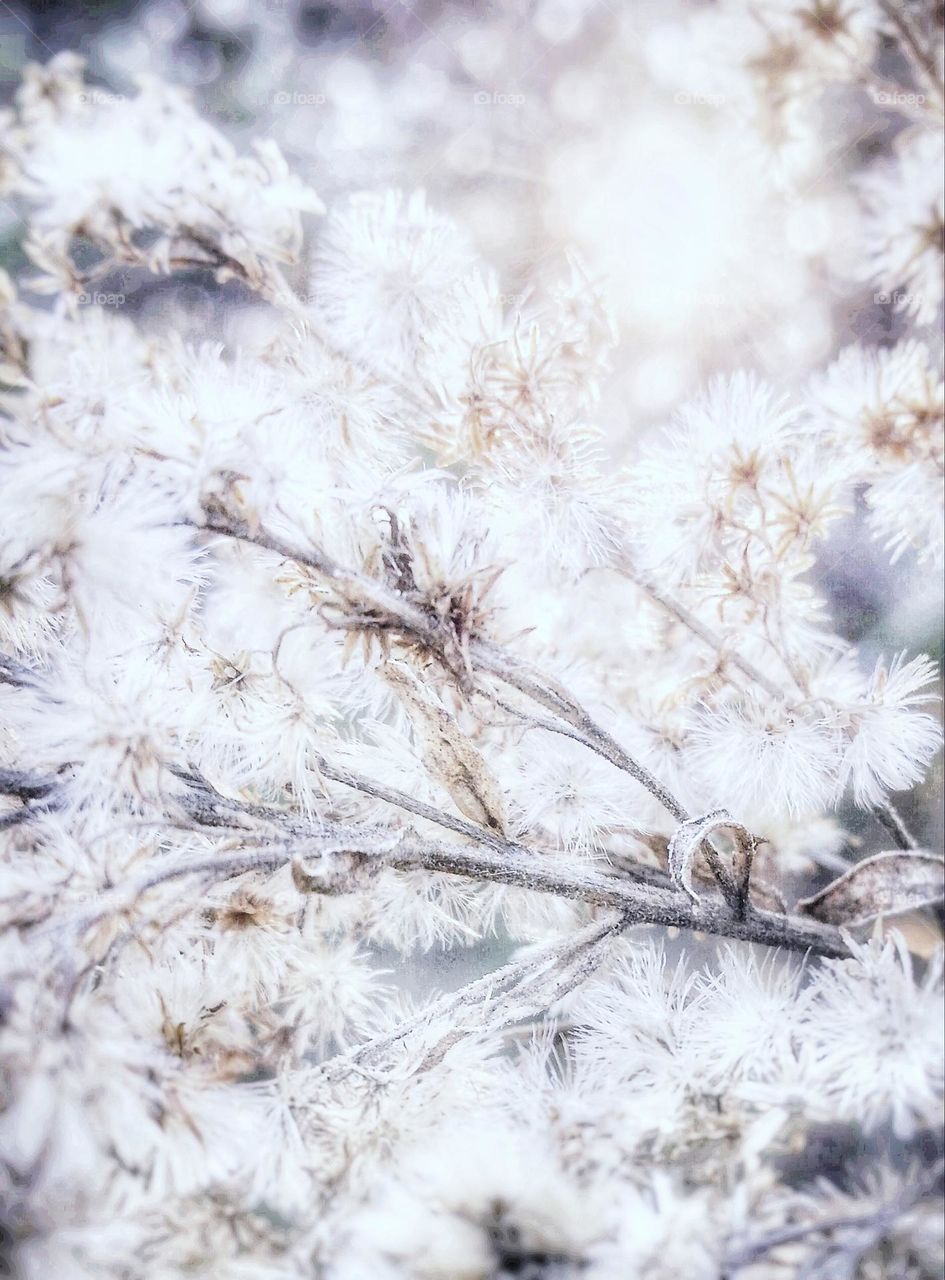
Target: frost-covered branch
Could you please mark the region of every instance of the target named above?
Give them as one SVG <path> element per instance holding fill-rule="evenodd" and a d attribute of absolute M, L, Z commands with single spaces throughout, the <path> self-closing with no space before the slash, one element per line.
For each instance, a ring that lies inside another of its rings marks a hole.
<path fill-rule="evenodd" d="M 189 858 L 163 865 L 108 892 L 96 906 L 60 923 L 79 932 L 110 914 L 122 916 L 154 888 L 173 880 L 196 876 L 212 884 L 254 870 L 276 871 L 295 859 L 297 881 L 313 892 L 346 892 L 359 887 L 356 874 L 347 884 L 343 867 L 339 878 L 332 874 L 334 859 L 362 861 L 371 875 L 386 865 L 405 872 L 417 868 L 562 896 L 597 907 L 611 907 L 620 910 L 624 924 L 659 924 L 823 955 L 840 956 L 848 951 L 837 930 L 816 923 L 752 909 L 746 919 L 738 919 L 722 901 L 687 899 L 648 867 L 639 867 L 640 884 L 631 883 L 637 871 L 619 878 L 549 863 L 536 850 L 496 841 L 490 833 L 459 823 L 456 829 L 479 840 L 486 848 L 424 842 L 409 836 L 330 824 L 311 828 L 277 810 L 247 805 L 246 815 L 287 831 L 279 840 L 270 836 L 259 846 L 201 859 Z M 198 820 L 219 826 L 219 812 L 212 803 L 209 810 L 198 794 L 181 796 L 178 802 Z M 49 794 L 48 781 L 26 781 L 17 775 L 5 789 L 12 794 Z M 394 798 L 389 791 L 339 771 L 339 780 L 401 805 L 407 797 Z M 419 815 L 435 821 L 445 818 L 424 806 Z M 313 858 L 314 871 L 306 870 L 306 859 Z"/>
<path fill-rule="evenodd" d="M 617 913 L 579 929 L 574 935 L 548 944 L 441 998 L 390 1031 L 325 1062 L 311 1072 L 314 1081 L 343 1079 L 352 1072 L 368 1070 L 375 1072 L 409 1058 L 412 1040 L 423 1046 L 415 1071 L 425 1071 L 437 1066 L 448 1051 L 466 1037 L 487 1037 L 545 1010 L 588 979 L 606 958 L 615 937 L 629 922 Z"/>

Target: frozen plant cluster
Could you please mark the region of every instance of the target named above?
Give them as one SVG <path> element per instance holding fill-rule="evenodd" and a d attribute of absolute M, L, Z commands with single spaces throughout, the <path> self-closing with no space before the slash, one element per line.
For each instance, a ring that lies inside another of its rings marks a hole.
<path fill-rule="evenodd" d="M 0 184 L 27 222 L 21 278 L 0 277 L 0 709 L 0 1196 L 4 1250 L 22 1280 L 787 1280 L 932 1280 L 941 1273 L 942 951 L 933 925 L 944 887 L 941 851 L 918 846 L 895 796 L 926 786 L 942 740 L 932 659 L 900 650 L 868 660 L 843 634 L 819 575 L 843 531 L 861 530 L 866 558 L 942 571 L 943 384 L 932 333 L 942 241 L 917 231 L 918 153 L 941 147 L 941 34 L 906 9 L 841 0 L 744 5 L 753 36 L 729 39 L 741 5 L 695 14 L 693 39 L 739 51 L 744 77 L 778 73 L 787 111 L 811 92 L 807 77 L 870 64 L 879 34 L 923 88 L 921 118 L 902 124 L 897 174 L 876 171 L 861 190 L 877 282 L 903 294 L 896 341 L 844 344 L 820 370 L 780 388 L 751 368 L 719 373 L 617 467 L 597 415 L 618 350 L 607 286 L 577 253 L 551 256 L 523 291 L 509 289 L 460 222 L 415 188 L 352 191 L 325 202 L 268 137 L 241 151 L 170 85 L 145 80 L 134 97 L 96 92 L 71 53 L 28 68 L 3 126 Z M 184 332 L 170 292 L 164 308 L 115 304 L 139 280 L 201 280 L 230 325 L 202 340 Z M 434 956 L 435 982 L 410 983 L 421 955 Z M 460 955 L 479 973 L 458 984 L 445 962 Z M 881 842 L 867 853 L 850 828 L 854 819 Z M 802 71 L 787 52 L 810 45 Z"/>

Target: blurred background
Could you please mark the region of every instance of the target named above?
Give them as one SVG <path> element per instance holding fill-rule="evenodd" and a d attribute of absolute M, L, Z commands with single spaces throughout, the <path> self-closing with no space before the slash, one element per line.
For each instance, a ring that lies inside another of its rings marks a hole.
<path fill-rule="evenodd" d="M 261 134 L 272 137 L 327 202 L 356 189 L 425 187 L 433 204 L 455 215 L 499 272 L 510 299 L 525 289 L 541 264 L 574 243 L 607 281 L 627 354 L 613 383 L 614 401 L 641 423 L 659 418 L 717 369 L 745 363 L 781 382 L 798 379 L 862 332 L 881 339 L 897 322 L 892 308 L 872 304 L 873 286 L 857 281 L 856 200 L 848 181 L 906 122 L 873 101 L 848 68 L 810 65 L 789 95 L 758 75 L 753 26 L 718 5 L 668 0 L 510 0 L 470 2 L 378 0 L 221 0 L 23 4 L 0 5 L 0 78 L 9 97 L 25 60 L 45 61 L 63 47 L 81 51 L 106 94 L 133 94 L 138 76 L 155 75 L 187 87 L 203 110 L 242 146 Z"/>

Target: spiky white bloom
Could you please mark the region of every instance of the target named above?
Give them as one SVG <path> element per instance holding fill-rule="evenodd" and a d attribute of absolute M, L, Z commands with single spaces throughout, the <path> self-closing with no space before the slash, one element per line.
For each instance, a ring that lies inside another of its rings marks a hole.
<path fill-rule="evenodd" d="M 945 196 L 937 176 L 943 162 L 943 135 L 940 127 L 910 129 L 898 137 L 895 158 L 867 172 L 859 182 L 870 214 L 863 234 L 864 274 L 879 287 L 877 300 L 911 316 L 920 324 L 932 323 L 940 309 L 943 295 L 942 272 L 943 255 L 942 230 L 945 225 Z"/>
<path fill-rule="evenodd" d="M 391 191 L 383 195 L 368 193 L 352 198 L 346 208 L 330 214 L 316 250 L 311 284 L 312 304 L 327 325 L 333 341 L 345 351 L 362 359 L 372 368 L 388 368 L 401 377 L 416 365 L 421 369 L 461 358 L 463 342 L 477 336 L 477 314 L 489 307 L 488 284 L 477 274 L 473 252 L 463 232 L 449 219 L 428 207 L 424 193 Z"/>
<path fill-rule="evenodd" d="M 581 1192 L 555 1165 L 553 1154 L 537 1135 L 507 1130 L 493 1117 L 472 1131 L 460 1126 L 445 1128 L 434 1147 L 410 1153 L 389 1185 L 383 1186 L 351 1224 L 333 1273 L 340 1280 L 366 1280 L 367 1276 L 392 1277 L 407 1271 L 426 1280 L 477 1280 L 488 1275 L 535 1265 L 579 1268 L 602 1217 L 607 1201 Z"/>
<path fill-rule="evenodd" d="M 890 1119 L 898 1135 L 908 1135 L 917 1125 L 932 1123 L 939 1110 L 945 1067 L 945 1031 L 935 1013 L 941 1006 L 943 951 L 938 949 L 921 978 L 915 977 L 912 959 L 902 938 L 895 935 L 885 942 L 875 939 L 866 945 L 851 942 L 852 960 L 830 962 L 815 982 L 803 1024 L 812 1053 L 804 1068 L 808 1087 L 822 1094 L 828 1107 L 871 1128 Z"/>
<path fill-rule="evenodd" d="M 406 476 L 389 486 L 389 506 L 377 505 L 370 512 L 372 538 L 364 548 L 368 562 L 408 555 L 415 586 L 430 607 L 442 613 L 455 615 L 461 634 L 503 634 L 503 607 L 502 578 L 509 564 L 508 547 L 501 524 L 496 531 L 469 488 L 441 482 L 435 474 L 431 481 L 422 476 Z"/>
<path fill-rule="evenodd" d="M 377 1024 L 380 1007 L 387 993 L 386 985 L 379 981 L 385 971 L 372 967 L 364 951 L 351 939 L 314 936 L 306 939 L 293 957 L 286 957 L 289 973 L 283 976 L 284 1003 L 283 1013 L 287 1026 L 295 1028 L 296 1052 L 301 1053 L 313 1048 L 323 1057 L 332 1049 L 344 1048 L 352 1041 L 365 1038 Z"/>
<path fill-rule="evenodd" d="M 238 994 L 230 984 L 231 975 L 226 965 L 220 963 L 223 948 L 212 955 L 199 955 L 189 963 L 139 956 L 126 960 L 126 980 L 116 992 L 116 1007 L 129 1028 L 139 1036 L 164 1046 L 184 1060 L 198 1058 L 206 1062 L 218 1062 L 223 1076 L 226 1060 L 232 1060 L 236 1075 L 249 1062 L 250 1027 L 240 1015 Z"/>
<path fill-rule="evenodd" d="M 693 1024 L 687 1040 L 693 1054 L 703 1064 L 698 1074 L 707 1086 L 723 1089 L 733 1081 L 764 1079 L 777 1075 L 793 1057 L 798 1025 L 807 997 L 800 991 L 803 975 L 801 969 L 776 963 L 771 957 L 760 961 L 751 953 L 728 948 L 723 951 L 718 973 L 706 976 L 693 1011 Z"/>
<path fill-rule="evenodd" d="M 608 976 L 608 980 L 592 987 L 578 1003 L 581 1031 L 580 1052 L 598 1061 L 623 1081 L 634 1080 L 634 1091 L 646 1095 L 651 1089 L 661 1105 L 652 1109 L 646 1118 L 654 1130 L 672 1123 L 672 1110 L 666 1106 L 665 1092 L 685 1093 L 688 1068 L 676 1058 L 678 1049 L 686 1041 L 691 1012 L 691 999 L 697 980 L 682 963 L 670 966 L 663 950 L 644 946 L 630 950 Z M 622 1012 L 632 1006 L 634 1016 L 625 1018 Z"/>
<path fill-rule="evenodd" d="M 108 243 L 131 227 L 150 227 L 198 244 L 207 239 L 254 277 L 267 257 L 282 260 L 292 257 L 301 236 L 299 212 L 323 209 L 315 193 L 291 175 L 275 143 L 259 143 L 254 158 L 238 157 L 230 144 L 211 126 L 200 118 L 182 95 L 155 81 L 144 81 L 134 99 L 83 92 L 80 80 L 67 86 L 54 120 L 39 119 L 12 140 L 23 192 L 40 207 L 35 220 L 40 258 L 81 230 Z M 49 68 L 71 76 L 73 64 L 61 60 Z M 30 90 L 24 91 L 24 111 L 30 107 Z M 115 167 L 115 154 L 124 156 L 124 164 Z"/>
<path fill-rule="evenodd" d="M 661 444 L 647 451 L 634 470 L 632 520 L 647 561 L 653 569 L 680 578 L 690 578 L 743 545 L 745 537 L 759 522 L 757 496 L 762 486 L 782 483 L 781 459 L 797 430 L 797 412 L 782 396 L 750 374 L 738 373 L 729 380 L 717 378 L 703 395 L 683 408 Z"/>
<path fill-rule="evenodd" d="M 104 663 L 98 670 L 66 669 L 60 672 L 54 695 L 40 693 L 12 707 L 19 736 L 26 742 L 25 751 L 32 767 L 47 772 L 66 771 L 65 795 L 74 807 L 107 810 L 112 805 L 132 811 L 172 802 L 178 787 L 171 769 L 184 766 L 188 721 L 193 725 L 201 707 L 191 688 L 176 680 L 156 681 L 141 667 L 116 668 Z"/>
<path fill-rule="evenodd" d="M 828 719 L 793 714 L 748 700 L 706 710 L 692 729 L 686 751 L 687 762 L 696 773 L 707 801 L 706 808 L 721 806 L 756 815 L 756 820 L 768 815 L 797 817 L 821 811 L 834 797 L 844 756 L 842 737 Z"/>
<path fill-rule="evenodd" d="M 599 1245 L 587 1274 L 595 1280 L 615 1280 L 628 1275 L 645 1275 L 657 1280 L 670 1280 L 683 1274 L 696 1280 L 712 1280 L 719 1275 L 722 1229 L 717 1205 L 707 1196 L 688 1194 L 674 1187 L 669 1177 L 662 1175 L 655 1179 L 651 1191 L 631 1193 L 621 1205 L 616 1240 Z"/>
<path fill-rule="evenodd" d="M 846 346 L 828 370 L 812 379 L 809 392 L 809 409 L 815 428 L 827 430 L 854 453 L 865 448 L 877 462 L 894 461 L 897 457 L 934 459 L 936 446 L 942 448 L 933 431 L 942 412 L 943 390 L 941 372 L 927 344 L 916 340 L 909 340 L 890 347 L 865 348 L 857 345 Z"/>
<path fill-rule="evenodd" d="M 557 448 L 553 437 L 534 445 L 523 441 L 513 460 L 505 460 L 491 477 L 484 497 L 491 511 L 507 525 L 509 545 L 531 549 L 535 567 L 545 579 L 570 585 L 587 570 L 612 562 L 620 543 L 619 509 L 622 496 L 617 486 L 602 477 L 603 460 L 593 435 L 579 423 L 569 423 L 567 431 L 567 448 Z"/>
<path fill-rule="evenodd" d="M 813 380 L 809 393 L 809 410 L 815 431 L 829 432 L 846 457 L 853 478 L 869 485 L 866 496 L 874 530 L 898 559 L 907 549 L 914 549 L 919 558 L 940 566 L 945 558 L 945 534 L 943 530 L 943 475 L 945 471 L 945 392 L 939 363 L 925 344 L 910 340 L 894 347 L 873 349 L 847 346 L 827 372 Z"/>
<path fill-rule="evenodd" d="M 907 661 L 903 652 L 890 661 L 878 660 L 862 698 L 847 707 L 851 740 L 844 757 L 843 776 L 850 778 L 857 803 L 871 805 L 881 803 L 890 792 L 906 790 L 921 778 L 943 742 L 941 724 L 925 709 L 940 700 L 931 687 L 938 679 L 937 668 L 926 657 L 920 657 Z"/>
<path fill-rule="evenodd" d="M 939 508 L 943 488 L 941 476 L 928 466 L 913 463 L 879 478 L 871 485 L 866 499 L 871 511 L 871 523 L 878 537 L 883 541 L 894 562 L 907 552 L 913 552 L 920 561 L 928 561 L 937 572 L 945 565 L 945 539 L 942 512 Z"/>
<path fill-rule="evenodd" d="M 625 787 L 622 794 L 615 788 L 612 767 L 580 750 L 576 745 L 566 740 L 548 743 L 532 732 L 512 749 L 510 778 L 513 794 L 520 810 L 523 829 L 539 840 L 547 832 L 563 850 L 586 854 L 601 847 L 612 832 L 622 832 L 634 825 L 631 788 Z"/>

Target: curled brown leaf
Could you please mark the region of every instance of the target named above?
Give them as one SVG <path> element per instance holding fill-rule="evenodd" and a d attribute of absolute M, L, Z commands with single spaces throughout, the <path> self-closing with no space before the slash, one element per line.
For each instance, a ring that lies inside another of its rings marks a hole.
<path fill-rule="evenodd" d="M 881 852 L 858 863 L 818 893 L 797 903 L 797 913 L 834 925 L 852 925 L 868 921 L 882 915 L 898 914 L 935 904 L 945 898 L 945 860 L 926 850 Z"/>

